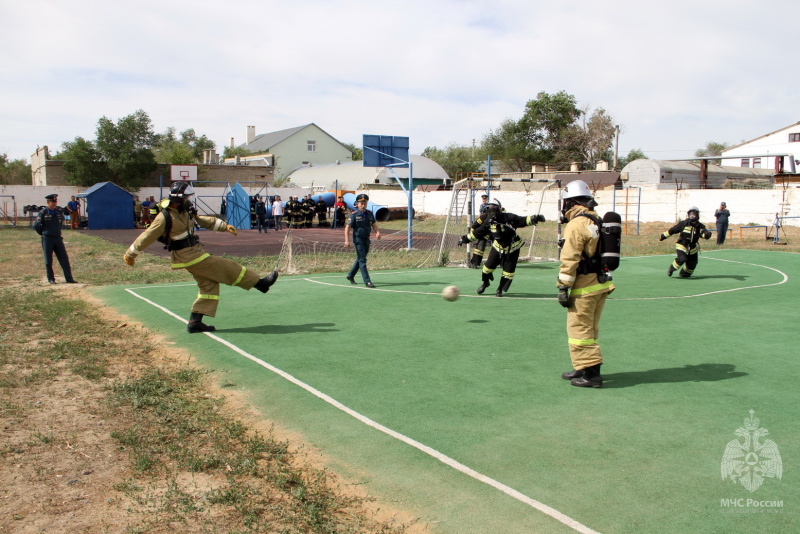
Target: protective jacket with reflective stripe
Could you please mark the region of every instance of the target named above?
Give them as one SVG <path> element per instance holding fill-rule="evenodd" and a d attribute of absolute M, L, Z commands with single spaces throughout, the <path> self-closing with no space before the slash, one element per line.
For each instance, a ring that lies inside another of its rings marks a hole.
<path fill-rule="evenodd" d="M 162 209 L 147 229 L 143 231 L 130 247 L 138 254 L 155 242 L 166 230 L 166 221 L 162 211 L 168 208 L 172 221 L 170 232 L 170 239 L 174 241 L 186 238 L 194 233 L 194 221 L 201 227 L 211 230 L 226 231 L 227 225 L 223 220 L 208 216 L 194 215 L 187 211 L 179 211 L 176 207 L 168 205 L 168 201 L 163 201 Z M 203 245 L 199 241 L 195 245 L 178 250 L 171 251 L 171 265 L 174 270 L 187 267 L 205 259 L 209 255 L 205 251 Z"/>
<path fill-rule="evenodd" d="M 561 264 L 557 284 L 571 288 L 570 295 L 577 296 L 602 292 L 612 292 L 615 288 L 611 281 L 599 282 L 597 273 L 578 274 L 579 265 L 583 257 L 591 257 L 596 253 L 600 238 L 598 226 L 591 218 L 577 215 L 584 212 L 597 217 L 596 213 L 581 205 L 577 205 L 566 212 L 566 217 L 569 221 L 564 230 L 564 243 L 560 255 Z"/>

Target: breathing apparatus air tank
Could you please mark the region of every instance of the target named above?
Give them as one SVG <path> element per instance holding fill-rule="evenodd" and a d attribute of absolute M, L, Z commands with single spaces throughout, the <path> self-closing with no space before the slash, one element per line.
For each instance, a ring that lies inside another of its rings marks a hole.
<path fill-rule="evenodd" d="M 607 212 L 603 217 L 602 231 L 601 236 L 602 243 L 601 268 L 609 281 L 611 277 L 610 271 L 614 271 L 619 267 L 621 255 L 621 241 L 622 229 L 621 218 L 619 214 L 615 212 Z"/>

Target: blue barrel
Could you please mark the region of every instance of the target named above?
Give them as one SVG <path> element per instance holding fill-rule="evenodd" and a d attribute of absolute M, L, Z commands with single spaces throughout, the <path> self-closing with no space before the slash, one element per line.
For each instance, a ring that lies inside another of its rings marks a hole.
<path fill-rule="evenodd" d="M 372 212 L 376 220 L 376 221 L 383 222 L 390 220 L 390 212 L 388 208 L 384 206 L 378 205 L 368 200 L 367 205 L 367 209 Z M 345 193 L 343 196 L 343 200 L 347 206 L 352 210 L 356 210 L 355 203 L 356 195 L 351 193 Z"/>

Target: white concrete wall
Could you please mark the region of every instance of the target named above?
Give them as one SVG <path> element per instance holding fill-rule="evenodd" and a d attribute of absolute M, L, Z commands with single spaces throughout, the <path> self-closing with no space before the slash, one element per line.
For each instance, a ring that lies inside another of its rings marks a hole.
<path fill-rule="evenodd" d="M 597 198 L 600 214 L 613 210 L 621 214 L 626 221 L 635 221 L 639 210 L 638 222 L 674 222 L 684 218 L 689 207 L 696 206 L 701 210 L 701 220 L 707 224 L 714 222 L 713 212 L 724 200 L 731 212 L 731 225 L 764 224 L 771 225 L 785 198 L 785 216 L 800 216 L 800 188 L 793 187 L 788 189 L 758 190 L 669 190 L 641 189 L 641 200 L 637 196 L 639 190 L 633 189 L 621 191 L 598 191 Z M 75 195 L 85 189 L 65 186 L 57 187 L 15 186 L 0 186 L 0 206 L 6 205 L 5 212 L 11 211 L 11 195 L 16 200 L 18 217 L 23 217 L 22 207 L 29 204 L 44 205 L 44 196 L 53 193 L 59 194 L 59 204 L 64 206 L 71 195 Z M 449 209 L 452 193 L 448 191 L 421 192 L 416 190 L 413 194 L 413 207 L 418 214 L 446 215 Z M 518 192 L 498 192 L 497 197 L 509 210 L 521 215 L 533 214 L 538 211 L 539 194 L 535 191 L 530 193 Z M 374 203 L 388 207 L 405 207 L 409 204 L 406 194 L 401 190 L 363 190 L 368 194 Z M 216 210 L 225 188 L 197 188 L 197 195 L 212 209 Z M 541 212 L 551 221 L 557 217 L 557 203 L 555 199 L 543 205 Z M 303 196 L 311 190 L 280 188 L 275 190 L 287 201 L 289 195 Z M 159 199 L 159 188 L 144 188 L 136 194 L 141 198 L 152 195 Z M 787 219 L 784 224 L 800 227 L 800 219 Z"/>
<path fill-rule="evenodd" d="M 702 221 L 707 224 L 715 222 L 713 214 L 722 201 L 726 202 L 731 215 L 730 222 L 735 225 L 762 224 L 771 225 L 780 209 L 785 195 L 787 202 L 785 216 L 800 216 L 800 188 L 767 190 L 641 190 L 641 199 L 637 198 L 638 190 L 629 190 L 627 200 L 624 191 L 599 191 L 597 195 L 599 213 L 614 210 L 621 214 L 626 221 L 634 221 L 638 218 L 639 222 L 674 222 L 685 218 L 687 209 L 695 205 L 700 209 Z M 416 190 L 413 195 L 413 205 L 416 212 L 443 215 L 447 214 L 451 198 L 451 191 L 420 192 Z M 527 195 L 523 192 L 501 193 L 497 197 L 509 210 L 513 207 L 516 214 L 534 214 L 538 209 L 539 194 Z M 369 190 L 370 200 L 386 207 L 405 207 L 408 203 L 406 194 L 400 191 L 380 190 Z M 548 220 L 553 220 L 558 216 L 557 201 L 553 200 L 544 204 L 541 211 Z M 787 219 L 784 224 L 800 227 L 800 219 Z"/>

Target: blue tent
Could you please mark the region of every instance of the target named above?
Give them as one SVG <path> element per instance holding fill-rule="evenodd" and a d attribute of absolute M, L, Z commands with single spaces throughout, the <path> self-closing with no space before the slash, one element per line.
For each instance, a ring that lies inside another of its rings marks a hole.
<path fill-rule="evenodd" d="M 226 219 L 227 223 L 239 229 L 251 229 L 252 225 L 251 221 L 250 196 L 240 184 L 236 182 L 225 196 L 226 206 Z"/>
<path fill-rule="evenodd" d="M 133 195 L 111 182 L 102 182 L 94 185 L 76 196 L 84 199 L 86 207 L 86 213 L 88 224 L 87 228 L 91 230 L 112 229 L 134 229 Z"/>

